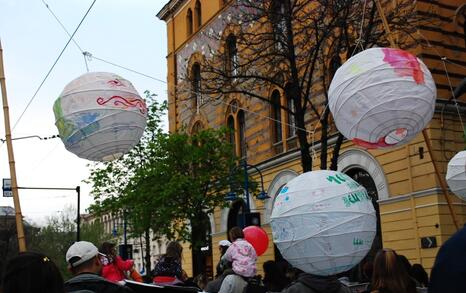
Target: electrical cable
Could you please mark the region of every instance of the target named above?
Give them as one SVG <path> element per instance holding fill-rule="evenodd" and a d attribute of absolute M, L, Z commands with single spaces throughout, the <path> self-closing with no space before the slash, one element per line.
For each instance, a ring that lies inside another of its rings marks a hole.
<path fill-rule="evenodd" d="M 51 67 L 47 73 L 37 89 L 31 98 L 23 111 L 17 120 L 14 124 L 12 130 L 16 129 L 15 128 L 19 123 L 27 110 L 35 98 L 45 82 L 51 73 L 58 62 L 71 41 L 72 41 L 74 36 L 77 32 L 94 5 L 96 1 L 97 0 L 93 0 L 92 4 L 90 6 L 81 20 L 71 36 L 60 53 Z"/>

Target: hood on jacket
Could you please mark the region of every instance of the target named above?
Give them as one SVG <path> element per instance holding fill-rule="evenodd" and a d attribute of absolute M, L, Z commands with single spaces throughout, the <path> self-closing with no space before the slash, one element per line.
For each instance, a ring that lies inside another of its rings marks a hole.
<path fill-rule="evenodd" d="M 339 291 L 342 285 L 335 276 L 328 276 L 328 277 L 312 275 L 307 273 L 301 273 L 296 281 L 300 282 L 309 287 L 313 290 L 320 293 L 335 293 Z"/>

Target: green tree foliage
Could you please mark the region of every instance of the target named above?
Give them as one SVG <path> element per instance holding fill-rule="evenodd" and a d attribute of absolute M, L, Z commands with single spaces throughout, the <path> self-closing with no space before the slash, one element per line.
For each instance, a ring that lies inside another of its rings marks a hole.
<path fill-rule="evenodd" d="M 236 165 L 232 147 L 226 140 L 226 131 L 222 129 L 215 130 L 211 129 L 203 130 L 191 135 L 184 133 L 163 133 L 161 126 L 161 116 L 166 109 L 166 103 L 160 104 L 155 101 L 154 96 L 146 91 L 146 98 L 148 102 L 148 125 L 141 141 L 135 148 L 118 160 L 98 164 L 93 166 L 89 180 L 93 187 L 92 192 L 96 201 L 92 209 L 96 213 L 125 211 L 131 237 L 145 236 L 146 248 L 146 271 L 150 271 L 150 230 L 155 238 L 163 235 L 169 239 L 177 239 L 191 242 L 194 252 L 209 244 L 210 226 L 208 217 L 216 207 L 225 206 L 224 195 L 231 182 L 239 182 L 240 171 L 230 176 L 230 171 Z M 238 184 L 232 184 L 233 189 L 239 189 Z"/>
<path fill-rule="evenodd" d="M 59 268 L 65 279 L 67 279 L 71 276 L 67 268 L 67 264 L 65 258 L 67 250 L 76 240 L 76 209 L 72 207 L 68 206 L 58 215 L 47 218 L 45 226 L 35 229 L 28 243 L 28 250 L 41 252 L 48 256 Z M 88 241 L 94 243 L 97 247 L 103 242 L 109 240 L 111 236 L 104 233 L 103 226 L 101 223 L 96 222 L 91 224 L 83 224 L 80 228 L 80 240 Z"/>

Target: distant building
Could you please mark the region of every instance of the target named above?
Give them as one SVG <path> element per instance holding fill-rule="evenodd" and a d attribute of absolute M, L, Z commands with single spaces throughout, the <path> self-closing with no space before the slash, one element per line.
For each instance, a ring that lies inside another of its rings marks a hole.
<path fill-rule="evenodd" d="M 102 223 L 103 227 L 105 233 L 113 236 L 114 237 L 110 240 L 117 245 L 117 252 L 118 250 L 118 245 L 124 244 L 124 222 L 122 213 L 107 213 L 99 217 L 96 217 L 92 214 L 87 214 L 81 215 L 82 224 L 86 223 L 90 224 L 96 222 Z M 129 224 L 127 227 L 127 244 L 132 245 L 132 256 L 135 263 L 135 268 L 140 272 L 142 272 L 144 268 L 145 246 L 145 241 L 143 237 L 138 237 L 136 238 L 130 237 L 131 228 Z M 166 248 L 168 241 L 164 239 L 150 240 L 151 258 L 151 269 L 153 269 L 156 262 L 157 262 L 161 255 L 165 253 Z M 151 239 L 153 236 L 151 232 Z M 95 244 L 98 246 L 101 244 Z"/>

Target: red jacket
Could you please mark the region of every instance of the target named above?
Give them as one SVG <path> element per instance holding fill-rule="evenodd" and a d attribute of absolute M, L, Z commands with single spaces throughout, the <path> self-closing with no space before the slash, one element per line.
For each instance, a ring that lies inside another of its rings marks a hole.
<path fill-rule="evenodd" d="M 108 280 L 114 282 L 118 282 L 123 280 L 126 278 L 124 272 L 125 271 L 129 271 L 133 266 L 134 261 L 132 260 L 128 260 L 124 261 L 120 256 L 116 256 L 113 261 L 113 262 L 108 264 L 103 267 L 102 272 L 102 277 L 103 277 Z"/>

